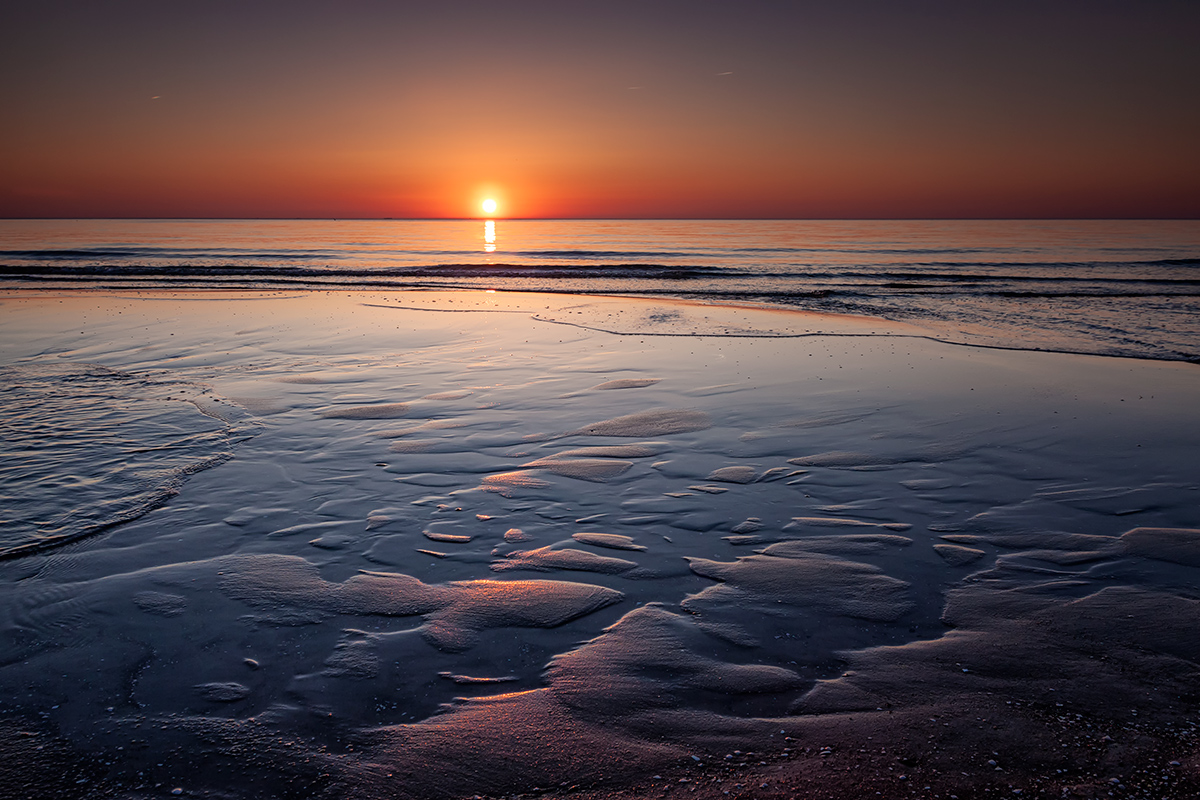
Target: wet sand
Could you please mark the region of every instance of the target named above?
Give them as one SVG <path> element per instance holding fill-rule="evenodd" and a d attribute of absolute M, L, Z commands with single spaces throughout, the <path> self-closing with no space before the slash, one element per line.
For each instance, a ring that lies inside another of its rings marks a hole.
<path fill-rule="evenodd" d="M 462 292 L 147 295 L 100 293 L 11 295 L 0 299 L 0 368 L 6 369 L 6 537 L 0 544 L 2 795 L 77 797 L 873 797 L 1194 797 L 1200 789 L 1200 594 L 1199 369 L 1195 365 L 968 347 L 937 342 L 919 328 L 869 319 L 649 300 Z"/>

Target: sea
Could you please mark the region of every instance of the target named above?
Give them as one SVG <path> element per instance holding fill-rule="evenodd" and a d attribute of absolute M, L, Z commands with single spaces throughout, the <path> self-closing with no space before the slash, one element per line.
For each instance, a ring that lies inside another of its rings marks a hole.
<path fill-rule="evenodd" d="M 975 221 L 619 220 L 0 220 L 0 286 L 4 289 L 274 290 L 283 289 L 479 289 L 588 294 L 662 296 L 721 303 L 768 304 L 819 312 L 868 316 L 920 324 L 938 338 L 963 344 L 1200 362 L 1200 220 Z"/>
<path fill-rule="evenodd" d="M 0 747 L 0 797 L 109 798 L 201 797 L 410 799 L 482 797 L 800 797 L 843 774 L 866 796 L 1091 796 L 1195 798 L 1200 677 L 1200 485 L 1195 464 L 1200 447 L 1200 221 L 185 221 L 7 220 L 0 222 Z"/>

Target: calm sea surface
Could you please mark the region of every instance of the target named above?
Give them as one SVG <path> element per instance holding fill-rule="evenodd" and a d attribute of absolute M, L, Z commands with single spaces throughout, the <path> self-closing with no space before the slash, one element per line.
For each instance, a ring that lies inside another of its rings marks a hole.
<path fill-rule="evenodd" d="M 474 288 L 581 293 L 662 295 L 730 302 L 765 302 L 818 311 L 867 315 L 918 322 L 955 341 L 996 346 L 1200 361 L 1200 221 L 310 221 L 192 221 L 0 220 L 0 283 L 9 289 L 74 287 L 271 289 L 286 288 Z"/>

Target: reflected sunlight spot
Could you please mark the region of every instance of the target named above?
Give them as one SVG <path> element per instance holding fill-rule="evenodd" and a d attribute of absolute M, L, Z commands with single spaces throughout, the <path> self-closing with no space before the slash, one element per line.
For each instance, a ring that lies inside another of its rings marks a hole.
<path fill-rule="evenodd" d="M 496 249 L 496 236 L 495 221 L 486 219 L 484 227 L 484 245 L 485 252 L 494 252 Z"/>

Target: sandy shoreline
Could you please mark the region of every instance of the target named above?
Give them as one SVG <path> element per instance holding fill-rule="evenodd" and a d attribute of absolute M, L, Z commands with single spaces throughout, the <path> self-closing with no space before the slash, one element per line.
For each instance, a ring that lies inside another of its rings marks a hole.
<path fill-rule="evenodd" d="M 2 745 L 13 763 L 44 764 L 43 771 L 5 768 L 5 785 L 65 797 L 311 797 L 631 796 L 760 797 L 959 796 L 1193 797 L 1200 786 L 1197 703 L 1200 698 L 1200 517 L 1195 470 L 1200 366 L 957 346 L 931 341 L 922 329 L 876 320 L 668 301 L 472 292 L 216 294 L 9 294 L 0 299 L 0 365 L 6 376 L 7 550 L 54 531 L 77 540 L 0 562 Z M 51 525 L 45 515 L 71 502 L 79 506 Z M 106 514 L 127 515 L 100 533 Z"/>

